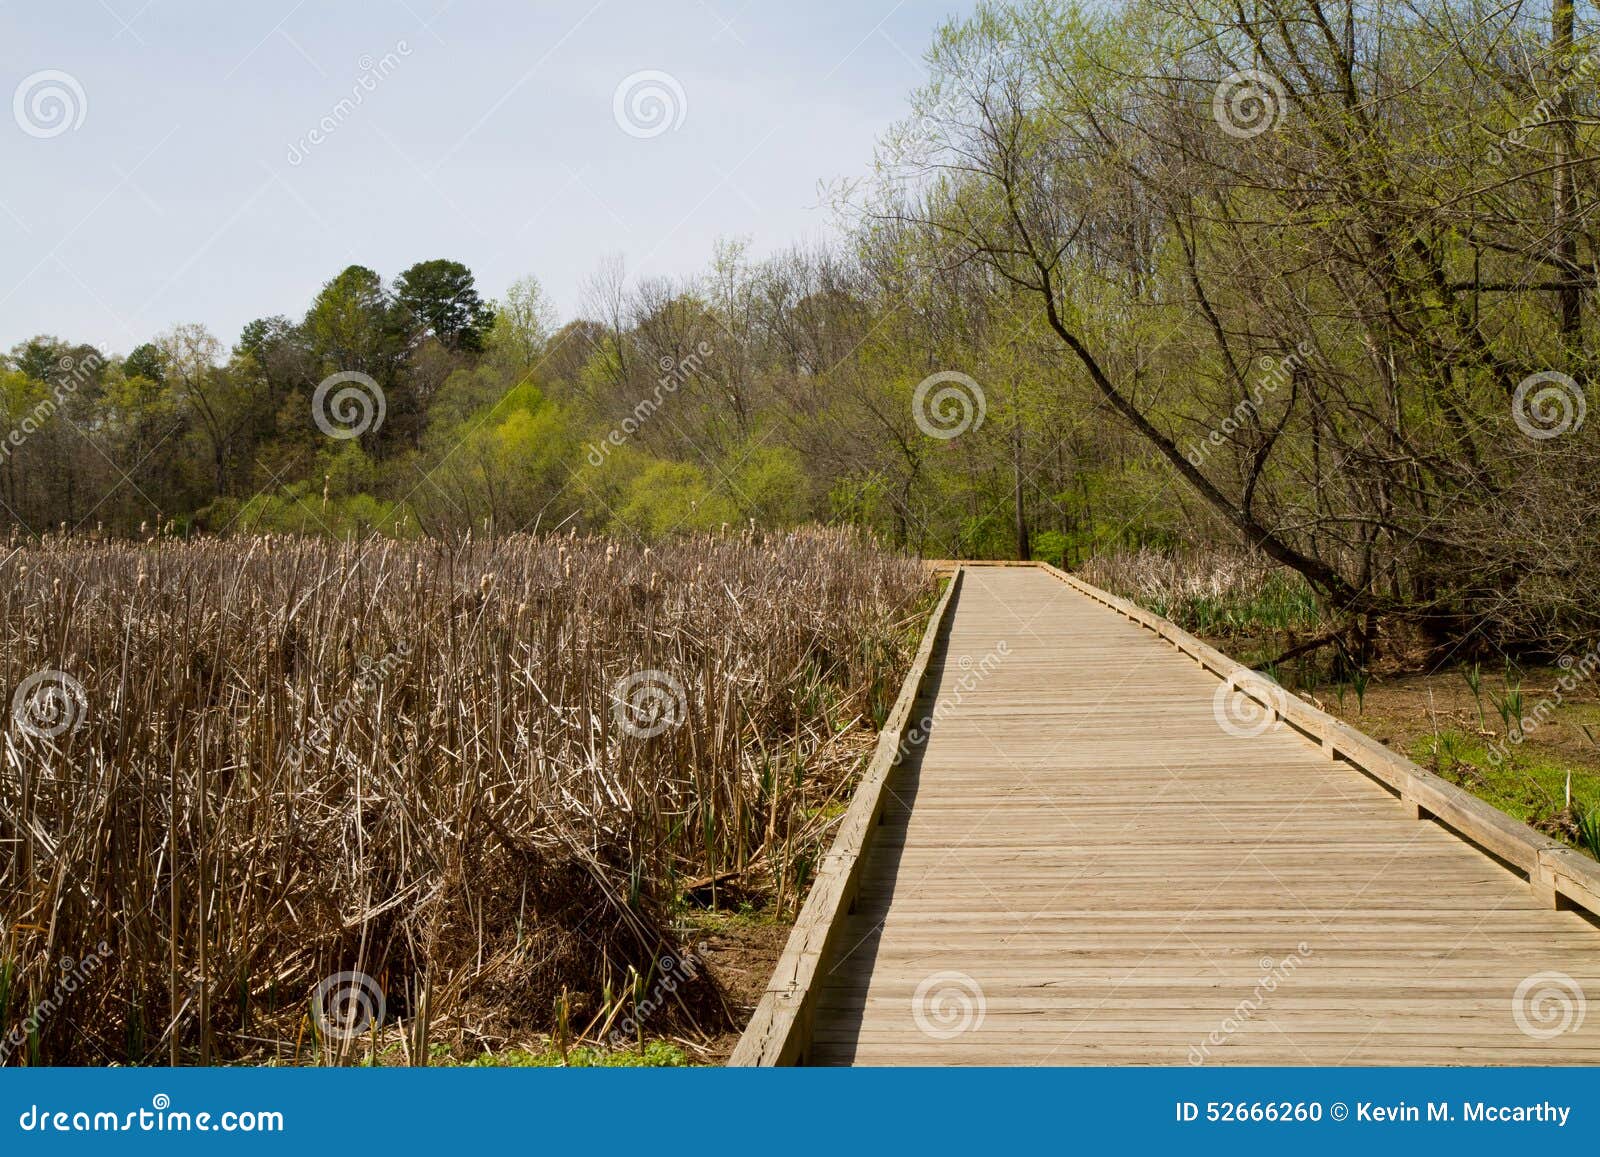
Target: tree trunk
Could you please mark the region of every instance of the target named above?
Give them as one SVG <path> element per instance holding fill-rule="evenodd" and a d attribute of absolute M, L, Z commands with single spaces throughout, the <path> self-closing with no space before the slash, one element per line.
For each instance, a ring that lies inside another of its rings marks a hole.
<path fill-rule="evenodd" d="M 1021 444 L 1021 424 L 1020 415 L 1014 406 L 1012 437 L 1013 476 L 1014 488 L 1014 522 L 1017 559 L 1025 561 L 1031 559 L 1031 542 L 1024 501 Z"/>
<path fill-rule="evenodd" d="M 1564 284 L 1560 290 L 1560 329 L 1567 371 L 1576 371 L 1582 367 L 1581 290 L 1577 283 L 1578 246 L 1576 230 L 1577 210 L 1576 190 L 1571 166 L 1576 152 L 1576 136 L 1569 93 L 1575 18 L 1573 0 L 1555 0 L 1552 12 L 1552 71 L 1555 81 L 1552 115 L 1556 132 L 1555 162 L 1552 174 L 1552 194 L 1556 240 Z"/>

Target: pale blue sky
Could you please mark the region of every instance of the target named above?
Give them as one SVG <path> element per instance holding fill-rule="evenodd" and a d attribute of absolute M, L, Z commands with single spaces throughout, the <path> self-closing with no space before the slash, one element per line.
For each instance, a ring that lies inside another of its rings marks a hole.
<path fill-rule="evenodd" d="M 203 2 L 199 0 L 14 0 L 0 4 L 0 89 L 12 104 L 0 130 L 0 349 L 41 331 L 123 352 L 176 322 L 203 322 L 229 344 L 252 317 L 301 312 L 321 283 L 352 261 L 371 266 L 388 279 L 414 261 L 444 256 L 467 262 L 490 297 L 527 272 L 539 276 L 566 318 L 578 308 L 580 285 L 607 254 L 623 254 L 630 276 L 687 273 L 704 267 L 716 237 L 748 236 L 757 254 L 828 234 L 829 215 L 818 206 L 817 180 L 864 173 L 876 135 L 905 113 L 907 94 L 923 80 L 922 52 L 937 23 L 971 8 L 970 0 L 852 0 L 783 4 L 746 0 L 579 0 L 534 4 L 431 0 Z M 671 81 L 651 81 L 682 116 L 656 135 L 629 135 L 614 117 L 614 96 L 626 76 L 665 72 Z M 318 144 L 309 141 L 320 122 L 333 126 Z"/>

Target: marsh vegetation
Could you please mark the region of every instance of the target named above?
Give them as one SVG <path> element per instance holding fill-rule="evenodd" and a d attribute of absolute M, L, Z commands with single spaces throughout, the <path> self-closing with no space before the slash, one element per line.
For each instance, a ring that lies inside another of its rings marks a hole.
<path fill-rule="evenodd" d="M 922 567 L 845 531 L 690 538 L 642 551 L 583 536 L 446 544 L 266 537 L 136 543 L 48 539 L 0 562 L 0 676 L 9 688 L 42 671 L 0 743 L 0 1024 L 37 1023 L 11 1063 L 359 1059 L 374 1043 L 315 1002 L 327 977 L 359 972 L 373 984 L 345 995 L 386 1004 L 387 1044 L 412 1063 L 440 1044 L 468 1056 L 546 1032 L 563 1042 L 603 1039 L 645 1007 L 649 1019 L 628 1034 L 703 1039 L 734 1015 L 674 917 L 681 904 L 717 905 L 719 887 L 784 913 L 795 908 L 864 752 L 899 688 L 930 594 Z M 94 956 L 96 969 L 43 1016 L 65 965 Z"/>

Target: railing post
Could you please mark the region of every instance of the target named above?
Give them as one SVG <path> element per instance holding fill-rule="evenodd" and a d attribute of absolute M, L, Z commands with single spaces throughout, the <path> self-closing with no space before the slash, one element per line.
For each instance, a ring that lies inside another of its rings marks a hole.
<path fill-rule="evenodd" d="M 1529 882 L 1530 888 L 1536 902 L 1542 907 L 1550 909 L 1560 908 L 1560 900 L 1554 875 L 1549 868 L 1539 859 L 1530 872 Z"/>

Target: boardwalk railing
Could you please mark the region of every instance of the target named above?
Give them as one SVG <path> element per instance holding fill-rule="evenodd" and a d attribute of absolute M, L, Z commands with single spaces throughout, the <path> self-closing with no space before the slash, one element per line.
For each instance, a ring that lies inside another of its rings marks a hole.
<path fill-rule="evenodd" d="M 874 755 L 863 775 L 829 852 L 825 855 L 771 979 L 728 1064 L 732 1066 L 773 1066 L 803 1064 L 809 1040 L 818 974 L 834 946 L 833 940 L 843 918 L 854 906 L 865 851 L 882 814 L 888 780 L 894 770 L 940 634 L 946 624 L 963 578 L 958 564 L 929 620 L 921 643 L 895 703 L 881 731 Z"/>
<path fill-rule="evenodd" d="M 1576 908 L 1600 919 L 1600 864 L 1532 829 L 1281 688 L 1164 619 L 1047 564 L 929 562 L 932 571 L 952 577 L 930 619 L 915 660 L 880 737 L 877 749 L 817 876 L 766 991 L 729 1062 L 741 1066 L 806 1064 L 817 987 L 833 952 L 836 931 L 854 905 L 868 844 L 882 814 L 888 781 L 925 682 L 939 636 L 949 620 L 964 573 L 969 567 L 992 565 L 1036 566 L 1087 597 L 1146 629 L 1272 713 L 1336 761 L 1346 762 L 1410 805 L 1417 819 L 1432 819 L 1527 878 L 1538 903 L 1549 908 Z"/>
<path fill-rule="evenodd" d="M 1164 619 L 1045 563 L 1040 566 L 1079 592 L 1144 627 L 1269 710 L 1322 748 L 1331 759 L 1342 759 L 1385 786 L 1414 808 L 1417 818 L 1435 820 L 1524 874 L 1540 901 L 1551 908 L 1570 905 L 1600 917 L 1600 864 L 1509 816 L 1285 690 L 1264 695 L 1261 677 L 1222 653 Z"/>

